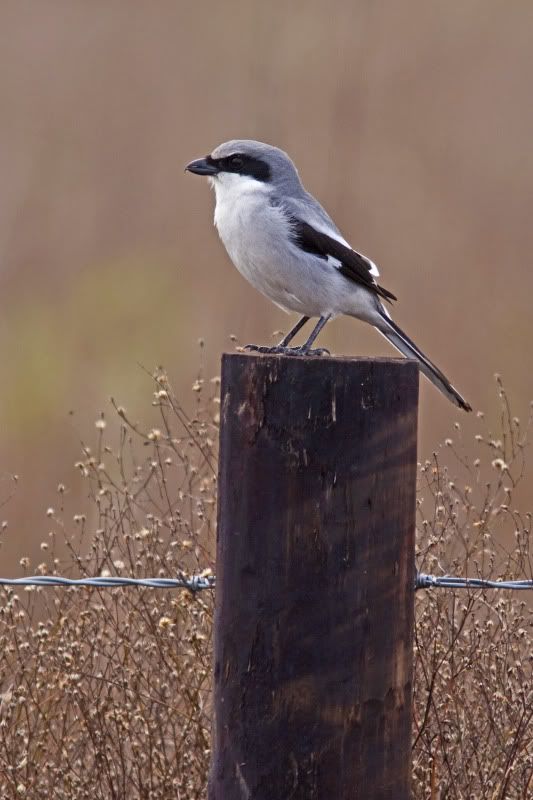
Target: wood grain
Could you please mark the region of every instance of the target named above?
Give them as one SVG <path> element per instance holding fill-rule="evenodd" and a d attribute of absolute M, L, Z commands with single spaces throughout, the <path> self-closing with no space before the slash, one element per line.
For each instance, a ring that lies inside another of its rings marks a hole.
<path fill-rule="evenodd" d="M 410 771 L 415 502 L 418 372 L 416 365 L 408 360 L 319 358 L 232 354 L 223 356 L 215 643 L 215 719 L 209 800 L 409 800 Z"/>

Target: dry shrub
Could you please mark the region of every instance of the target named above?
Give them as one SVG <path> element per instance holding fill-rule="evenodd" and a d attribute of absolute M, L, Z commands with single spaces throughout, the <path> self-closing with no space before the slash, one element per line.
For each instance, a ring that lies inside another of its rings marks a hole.
<path fill-rule="evenodd" d="M 188 800 L 204 797 L 209 755 L 212 598 L 210 591 L 111 589 L 2 590 L 0 601 L 0 782 L 2 798 L 178 798 Z M 419 800 L 525 800 L 533 795 L 533 759 L 532 616 L 524 595 L 508 592 L 431 589 L 417 594 L 416 615 L 414 731 L 414 799 Z M 96 447 L 85 448 L 78 468 L 89 484 L 88 510 L 67 523 L 60 508 L 48 510 L 54 529 L 45 545 L 47 561 L 32 570 L 80 575 L 107 574 L 172 577 L 211 568 L 216 494 L 217 381 L 205 383 L 200 377 L 193 387 L 197 401 L 193 417 L 187 416 L 171 390 L 163 372 L 154 374 L 157 426 L 147 430 L 131 421 L 123 409 L 115 407 L 119 422 L 117 445 L 103 417 L 98 421 Z M 418 568 L 428 573 L 514 578 L 533 577 L 530 548 L 531 519 L 513 510 L 512 496 L 523 475 L 528 425 L 513 418 L 502 385 L 501 431 L 497 436 L 481 433 L 475 437 L 481 454 L 472 464 L 464 454 L 461 428 L 444 444 L 447 468 L 440 453 L 422 465 L 419 501 Z"/>
<path fill-rule="evenodd" d="M 417 593 L 416 614 L 414 715 L 414 795 L 416 799 L 523 800 L 533 797 L 533 619 L 530 592 L 433 589 Z M 507 579 L 533 579 L 530 514 L 523 516 L 513 508 L 513 496 L 524 476 L 525 452 L 531 417 L 524 427 L 512 414 L 506 393 L 498 378 L 502 411 L 498 435 L 479 431 L 475 437 L 481 455 L 472 462 L 465 456 L 460 425 L 456 425 L 455 439 L 446 441 L 448 467 L 441 466 L 441 456 L 436 454 L 421 466 L 417 564 L 420 571 L 436 574 Z M 478 414 L 481 428 L 484 415 Z"/>
<path fill-rule="evenodd" d="M 209 756 L 210 711 L 210 657 L 212 591 L 191 594 L 188 590 L 60 588 L 28 591 L 3 589 L 0 599 L 0 796 L 38 798 L 194 798 L 202 796 Z M 219 411 L 200 376 L 193 387 L 197 400 L 194 418 L 188 417 L 173 394 L 162 371 L 154 375 L 158 426 L 146 431 L 131 421 L 123 408 L 115 407 L 119 425 L 115 432 L 108 430 L 103 416 L 97 422 L 96 447 L 83 447 L 83 459 L 76 465 L 88 483 L 89 496 L 88 510 L 67 523 L 61 508 L 47 510 L 54 529 L 43 546 L 48 560 L 31 571 L 82 576 L 104 575 L 173 577 L 210 570 L 216 488 L 214 447 Z M 59 486 L 60 504 L 66 488 Z M 29 570 L 28 558 L 21 562 Z"/>

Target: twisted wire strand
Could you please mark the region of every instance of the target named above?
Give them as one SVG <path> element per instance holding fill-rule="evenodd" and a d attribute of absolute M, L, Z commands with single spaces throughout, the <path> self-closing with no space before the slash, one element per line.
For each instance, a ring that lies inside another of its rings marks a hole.
<path fill-rule="evenodd" d="M 144 578 L 140 579 L 112 576 L 103 576 L 87 578 L 72 579 L 54 575 L 45 575 L 41 576 L 30 576 L 19 578 L 0 578 L 0 585 L 11 586 L 65 586 L 110 588 L 135 586 L 148 588 L 169 589 L 183 588 L 196 592 L 213 588 L 215 584 L 215 578 L 211 576 L 196 575 L 173 578 Z"/>
<path fill-rule="evenodd" d="M 437 576 L 418 572 L 416 578 L 415 589 L 444 588 L 498 589 L 517 590 L 529 590 L 533 589 L 533 580 L 494 580 L 475 578 L 462 578 L 448 575 L 442 576 Z"/>

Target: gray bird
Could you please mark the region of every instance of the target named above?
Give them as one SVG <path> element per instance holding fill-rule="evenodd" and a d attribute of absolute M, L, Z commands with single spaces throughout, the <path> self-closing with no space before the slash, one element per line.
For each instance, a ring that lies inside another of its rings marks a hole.
<path fill-rule="evenodd" d="M 208 177 L 216 196 L 214 222 L 229 256 L 241 274 L 256 288 L 284 310 L 304 315 L 276 347 L 248 345 L 247 349 L 263 352 L 309 355 L 327 353 L 324 349 L 312 350 L 312 345 L 327 322 L 338 315 L 348 315 L 370 323 L 405 356 L 416 360 L 425 376 L 447 397 L 460 408 L 470 411 L 471 407 L 436 366 L 432 363 L 392 319 L 384 303 L 396 300 L 395 296 L 377 283 L 378 269 L 372 261 L 351 247 L 321 205 L 302 185 L 297 169 L 287 154 L 277 147 L 251 140 L 233 140 L 220 145 L 208 156 L 191 162 L 186 168 L 189 172 Z M 302 347 L 288 347 L 294 336 L 314 316 L 319 320 Z"/>

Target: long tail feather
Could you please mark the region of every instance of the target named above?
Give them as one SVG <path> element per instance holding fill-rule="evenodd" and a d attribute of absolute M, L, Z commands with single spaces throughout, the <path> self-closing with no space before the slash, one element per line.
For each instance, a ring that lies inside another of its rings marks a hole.
<path fill-rule="evenodd" d="M 398 326 L 388 315 L 382 314 L 383 324 L 376 328 L 405 356 L 417 360 L 421 371 L 442 393 L 456 405 L 466 411 L 471 411 L 472 407 L 459 393 L 452 385 L 446 377 Z"/>

